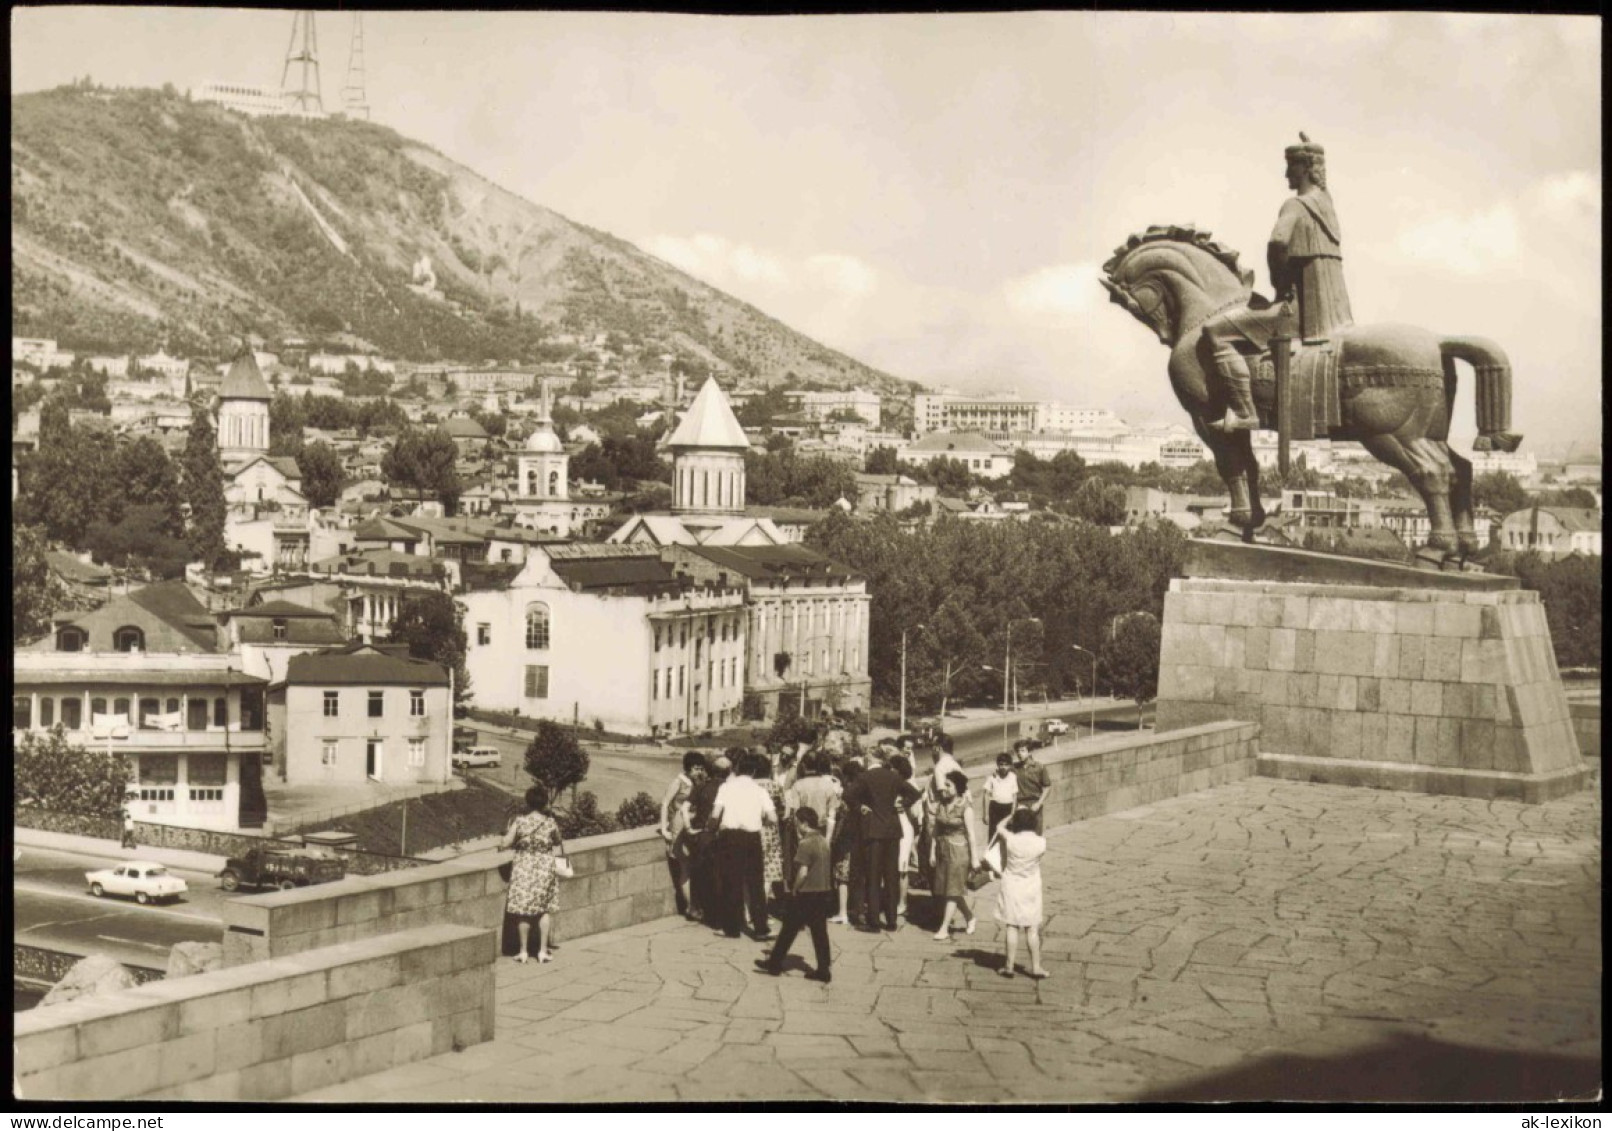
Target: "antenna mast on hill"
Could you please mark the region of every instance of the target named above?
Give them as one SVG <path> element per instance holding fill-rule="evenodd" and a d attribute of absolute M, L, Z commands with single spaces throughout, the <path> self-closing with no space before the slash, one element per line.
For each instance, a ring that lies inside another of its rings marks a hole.
<path fill-rule="evenodd" d="M 322 89 L 319 71 L 315 14 L 312 10 L 294 12 L 292 31 L 282 76 L 282 97 L 300 114 L 323 115 Z M 301 65 L 300 89 L 293 90 L 288 86 L 292 65 Z M 298 47 L 299 32 L 301 41 L 300 51 Z"/>
<path fill-rule="evenodd" d="M 351 116 L 370 120 L 370 108 L 367 102 L 364 54 L 363 17 L 361 12 L 353 12 L 353 28 L 346 82 L 342 90 L 342 97 L 345 112 Z"/>

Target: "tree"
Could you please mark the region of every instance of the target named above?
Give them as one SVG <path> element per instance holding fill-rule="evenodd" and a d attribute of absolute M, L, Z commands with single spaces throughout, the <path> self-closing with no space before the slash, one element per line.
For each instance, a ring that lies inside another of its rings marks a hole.
<path fill-rule="evenodd" d="M 1138 705 L 1137 727 L 1142 727 L 1142 706 L 1156 697 L 1158 689 L 1161 634 L 1159 621 L 1152 615 L 1138 614 L 1121 617 L 1115 625 L 1113 635 L 1100 649 L 1099 664 L 1111 687 L 1123 697 L 1134 699 Z"/>
<path fill-rule="evenodd" d="M 192 560 L 190 546 L 182 534 L 168 534 L 170 517 L 168 510 L 160 506 L 136 505 L 128 507 L 119 522 L 96 521 L 83 533 L 82 544 L 98 561 L 110 566 L 143 568 L 159 579 L 183 578 L 187 563 Z"/>
<path fill-rule="evenodd" d="M 163 446 L 154 438 L 141 436 L 118 447 L 114 460 L 115 473 L 129 506 L 154 508 L 160 516 L 159 529 L 162 534 L 181 538 L 184 533 L 181 492 L 178 472 Z"/>
<path fill-rule="evenodd" d="M 17 807 L 109 818 L 117 817 L 123 806 L 129 783 L 129 764 L 122 752 L 88 749 L 70 744 L 60 724 L 46 734 L 24 731 L 14 750 L 14 801 Z"/>
<path fill-rule="evenodd" d="M 1514 556 L 1512 566 L 1522 585 L 1540 594 L 1559 667 L 1601 667 L 1602 583 L 1600 559 L 1574 555 L 1551 560 L 1534 552 Z"/>
<path fill-rule="evenodd" d="M 125 497 L 107 444 L 70 427 L 56 439 L 19 460 L 18 495 L 14 505 L 15 520 L 40 527 L 47 539 L 81 549 L 85 532 L 95 522 L 121 520 Z"/>
<path fill-rule="evenodd" d="M 881 446 L 873 449 L 866 454 L 864 465 L 865 473 L 885 475 L 902 473 L 902 468 L 895 449 Z"/>
<path fill-rule="evenodd" d="M 303 493 L 311 507 L 322 508 L 333 506 L 339 497 L 345 479 L 341 458 L 329 444 L 319 441 L 305 447 L 297 457 L 298 468 L 301 473 Z"/>
<path fill-rule="evenodd" d="M 581 746 L 571 728 L 546 719 L 538 722 L 536 731 L 525 753 L 524 768 L 531 777 L 544 784 L 555 794 L 574 787 L 586 780 L 590 767 L 589 755 Z M 574 808 L 581 800 L 574 798 L 573 803 Z"/>
<path fill-rule="evenodd" d="M 270 403 L 270 456 L 300 457 L 304 443 L 304 429 L 307 423 L 307 405 L 304 398 L 294 397 L 282 393 L 276 395 Z M 322 398 L 334 402 L 334 398 Z"/>
<path fill-rule="evenodd" d="M 390 639 L 397 643 L 407 643 L 411 657 L 436 662 L 453 674 L 455 715 L 461 717 L 471 700 L 470 679 L 466 665 L 467 637 L 463 624 L 463 609 L 449 594 L 434 591 L 405 597 L 390 628 Z"/>
<path fill-rule="evenodd" d="M 556 817 L 562 837 L 572 839 L 601 835 L 616 831 L 617 827 L 616 818 L 600 809 L 596 795 L 590 791 L 585 791 L 575 797 L 569 809 L 556 810 Z M 659 821 L 658 805 L 655 819 Z"/>
<path fill-rule="evenodd" d="M 1516 477 L 1506 472 L 1497 471 L 1481 474 L 1474 479 L 1473 488 L 1474 502 L 1479 506 L 1490 506 L 1502 516 L 1527 508 L 1533 504 L 1532 498 Z"/>
<path fill-rule="evenodd" d="M 1539 494 L 1537 501 L 1539 506 L 1592 510 L 1598 509 L 1598 504 L 1593 493 L 1584 487 L 1575 486 L 1562 489 L 1549 490 Z"/>
<path fill-rule="evenodd" d="M 224 537 L 227 509 L 223 488 L 223 475 L 212 421 L 206 412 L 198 411 L 193 413 L 186 445 L 182 458 L 182 491 L 190 509 L 188 538 L 194 557 L 209 568 L 219 568 L 228 559 Z"/>
<path fill-rule="evenodd" d="M 915 465 L 912 469 L 913 477 L 919 481 L 936 485 L 941 495 L 952 497 L 965 497 L 974 485 L 974 478 L 967 465 L 960 460 L 950 457 L 938 457 L 925 464 Z"/>
<path fill-rule="evenodd" d="M 39 528 L 14 523 L 12 571 L 13 599 L 13 644 L 29 642 L 49 633 L 54 615 L 65 606 L 67 598 L 64 588 L 49 568 L 44 538 Z"/>
<path fill-rule="evenodd" d="M 457 472 L 458 451 L 452 439 L 444 434 L 410 429 L 398 436 L 382 458 L 382 473 L 389 483 L 409 489 L 419 496 L 430 495 L 439 499 L 450 516 L 455 511 L 462 488 Z"/>
<path fill-rule="evenodd" d="M 1082 483 L 1069 503 L 1069 509 L 1072 514 L 1096 525 L 1108 527 L 1123 525 L 1126 515 L 1126 502 L 1124 488 L 1108 483 L 1100 477 L 1094 476 Z"/>

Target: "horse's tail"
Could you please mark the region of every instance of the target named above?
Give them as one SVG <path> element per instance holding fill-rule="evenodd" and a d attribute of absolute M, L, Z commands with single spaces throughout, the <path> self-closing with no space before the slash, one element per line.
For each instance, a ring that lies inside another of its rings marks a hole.
<path fill-rule="evenodd" d="M 1511 367 L 1505 352 L 1493 342 L 1477 337 L 1449 337 L 1441 340 L 1440 347 L 1447 388 L 1453 393 L 1456 380 L 1455 361 L 1460 360 L 1471 364 L 1476 374 L 1476 419 L 1478 435 L 1473 444 L 1473 451 L 1515 452 L 1523 437 L 1511 431 Z"/>

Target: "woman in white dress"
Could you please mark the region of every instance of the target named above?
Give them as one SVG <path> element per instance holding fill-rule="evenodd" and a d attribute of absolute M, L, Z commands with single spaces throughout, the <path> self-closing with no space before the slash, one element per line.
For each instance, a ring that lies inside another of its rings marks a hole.
<path fill-rule="evenodd" d="M 998 921 L 1006 927 L 1006 961 L 1000 975 L 1010 978 L 1014 976 L 1019 930 L 1025 930 L 1031 964 L 1029 975 L 1037 981 L 1050 976 L 1042 965 L 1040 929 L 1043 917 L 1042 884 L 1040 862 L 1046 851 L 1046 840 L 1035 832 L 1036 814 L 1024 809 L 1014 811 L 997 837 L 1001 860 L 991 851 L 986 852 L 986 863 L 1001 876 L 997 912 Z"/>

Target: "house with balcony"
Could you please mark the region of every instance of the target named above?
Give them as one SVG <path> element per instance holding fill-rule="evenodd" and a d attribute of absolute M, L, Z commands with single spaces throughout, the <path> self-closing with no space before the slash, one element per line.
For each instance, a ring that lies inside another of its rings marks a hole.
<path fill-rule="evenodd" d="M 194 828 L 235 829 L 254 816 L 240 810 L 243 763 L 263 757 L 265 750 L 264 678 L 249 674 L 221 637 L 216 619 L 183 582 L 162 582 L 110 600 L 98 610 L 58 619 L 49 635 L 14 652 L 13 732 L 44 731 L 60 725 L 72 744 L 121 752 L 128 763 L 136 819 Z"/>
<path fill-rule="evenodd" d="M 285 678 L 269 687 L 268 707 L 273 761 L 278 776 L 289 785 L 378 783 L 385 784 L 445 783 L 451 780 L 452 676 L 438 663 L 410 658 L 405 647 L 354 644 L 290 657 Z"/>

